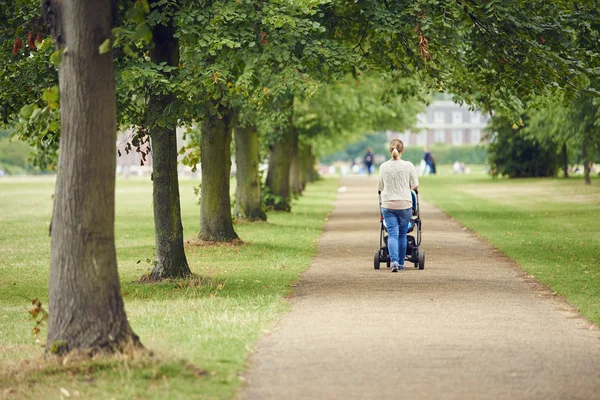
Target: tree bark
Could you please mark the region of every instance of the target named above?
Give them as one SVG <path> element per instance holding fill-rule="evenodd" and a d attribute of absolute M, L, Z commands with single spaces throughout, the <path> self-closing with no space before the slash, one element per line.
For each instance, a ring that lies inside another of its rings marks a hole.
<path fill-rule="evenodd" d="M 264 221 L 268 218 L 262 208 L 259 166 L 259 156 L 258 135 L 256 130 L 256 126 L 243 127 L 236 124 L 234 131 L 235 135 L 236 167 L 236 201 L 234 215 L 238 218 L 253 221 Z"/>
<path fill-rule="evenodd" d="M 270 152 L 266 185 L 273 197 L 267 198 L 267 206 L 280 211 L 291 211 L 290 196 L 290 174 L 291 160 L 290 156 L 291 148 L 291 129 L 288 127 L 280 132 L 275 142 L 270 148 Z"/>
<path fill-rule="evenodd" d="M 199 239 L 207 241 L 232 241 L 239 238 L 234 230 L 231 213 L 230 186 L 232 124 L 233 120 L 230 110 L 221 109 L 221 118 L 215 115 L 208 115 L 201 124 L 201 173 L 200 226 Z"/>
<path fill-rule="evenodd" d="M 300 161 L 299 148 L 299 140 L 297 131 L 294 129 L 292 129 L 291 136 L 291 151 L 290 155 L 291 159 L 290 172 L 290 184 L 292 192 L 296 195 L 301 195 L 304 189 L 302 178 L 302 170 Z"/>
<path fill-rule="evenodd" d="M 124 309 L 117 268 L 114 238 L 114 216 L 116 115 L 115 88 L 112 52 L 99 54 L 98 48 L 111 34 L 111 17 L 112 0 L 85 1 L 64 0 L 50 2 L 54 15 L 53 23 L 60 25 L 61 39 L 55 41 L 65 50 L 59 70 L 59 79 L 61 98 L 61 129 L 60 152 L 53 210 L 51 257 L 49 284 L 49 310 L 47 352 L 64 353 L 74 349 L 101 348 L 117 352 L 128 344 L 139 345 L 139 340 L 130 327 Z"/>
<path fill-rule="evenodd" d="M 304 186 L 308 183 L 314 182 L 317 178 L 317 173 L 315 172 L 314 165 L 316 160 L 312 150 L 312 144 L 302 148 L 301 153 L 301 157 L 302 171 Z"/>
<path fill-rule="evenodd" d="M 582 158 L 584 170 L 584 177 L 585 185 L 591 185 L 591 179 L 590 175 L 591 169 L 591 163 L 589 157 L 587 142 L 586 144 L 584 140 L 584 143 L 582 147 Z"/>
<path fill-rule="evenodd" d="M 563 143 L 561 151 L 563 170 L 564 179 L 569 177 L 568 170 L 568 156 L 567 147 L 566 143 Z"/>
<path fill-rule="evenodd" d="M 290 194 L 290 180 L 291 156 L 293 137 L 293 115 L 291 111 L 293 108 L 293 96 L 290 96 L 288 101 L 284 104 L 290 111 L 286 125 L 281 127 L 277 130 L 275 140 L 270 147 L 270 151 L 268 169 L 266 181 L 266 186 L 270 192 L 271 196 L 267 199 L 267 206 L 276 210 L 287 211 L 291 211 Z"/>
<path fill-rule="evenodd" d="M 151 274 L 152 279 L 172 278 L 189 276 L 191 272 L 185 254 L 183 238 L 183 228 L 181 219 L 179 186 L 177 168 L 177 160 L 176 119 L 172 118 L 166 124 L 158 118 L 164 118 L 165 110 L 177 100 L 173 94 L 159 95 L 151 94 L 149 103 L 150 115 L 149 134 L 152 141 L 153 171 L 152 175 L 153 185 L 153 206 L 155 227 L 156 262 Z M 166 25 L 160 24 L 153 27 L 154 48 L 149 53 L 151 61 L 158 64 L 164 62 L 168 65 L 177 67 L 179 63 L 179 44 L 174 35 L 175 31 L 171 18 Z"/>
<path fill-rule="evenodd" d="M 155 228 L 156 262 L 151 273 L 151 279 L 157 279 L 189 276 L 191 272 L 185 254 L 183 239 L 183 228 L 181 220 L 179 184 L 178 186 L 176 136 L 175 128 L 164 128 L 154 127 L 150 134 L 152 140 L 153 162 L 153 205 Z"/>

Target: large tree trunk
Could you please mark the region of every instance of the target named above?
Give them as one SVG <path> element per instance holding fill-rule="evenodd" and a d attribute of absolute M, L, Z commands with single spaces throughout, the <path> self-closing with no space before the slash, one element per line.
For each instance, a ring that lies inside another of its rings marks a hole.
<path fill-rule="evenodd" d="M 233 228 L 230 197 L 231 144 L 232 136 L 232 116 L 230 110 L 221 110 L 222 118 L 212 115 L 207 116 L 201 124 L 201 173 L 200 226 L 199 239 L 209 241 L 232 241 L 239 238 Z"/>
<path fill-rule="evenodd" d="M 566 143 L 563 143 L 561 151 L 562 163 L 564 179 L 569 177 L 568 170 L 568 156 L 567 147 Z"/>
<path fill-rule="evenodd" d="M 176 121 L 173 117 L 166 125 L 160 118 L 164 118 L 164 112 L 167 107 L 174 103 L 176 99 L 174 95 L 154 95 L 150 96 L 149 106 L 150 112 L 150 120 L 149 133 L 152 140 L 153 170 L 152 176 L 153 184 L 153 203 L 155 227 L 156 263 L 151 273 L 151 278 L 156 279 L 189 276 L 191 272 L 185 255 L 183 239 L 183 229 L 181 220 L 180 201 L 177 167 L 177 158 Z M 171 66 L 179 66 L 179 44 L 174 35 L 175 31 L 172 19 L 166 25 L 160 24 L 153 27 L 154 48 L 149 51 L 151 61 L 158 64 L 164 62 Z M 164 6 L 156 8 L 162 12 Z"/>
<path fill-rule="evenodd" d="M 591 163 L 589 158 L 589 154 L 587 146 L 587 142 L 586 144 L 584 140 L 584 143 L 582 147 L 582 155 L 584 171 L 584 180 L 586 185 L 591 185 L 591 179 L 590 175 L 591 169 Z"/>
<path fill-rule="evenodd" d="M 264 221 L 268 218 L 262 208 L 259 166 L 259 156 L 258 135 L 256 130 L 256 126 L 244 127 L 236 125 L 234 129 L 235 135 L 236 163 L 236 201 L 234 215 L 238 218 L 253 221 L 261 220 Z"/>
<path fill-rule="evenodd" d="M 115 89 L 112 52 L 99 54 L 98 48 L 111 34 L 111 0 L 88 1 L 63 0 L 52 2 L 50 20 L 57 44 L 61 48 L 69 48 L 63 55 L 59 70 L 61 101 L 61 140 L 53 212 L 51 256 L 49 287 L 49 312 L 47 350 L 54 353 L 64 353 L 74 349 L 101 348 L 113 351 L 122 349 L 127 343 L 139 344 L 138 337 L 131 331 L 124 309 L 117 268 L 114 238 L 114 215 L 116 114 Z"/>
<path fill-rule="evenodd" d="M 294 129 L 292 129 L 291 136 L 291 145 L 290 143 L 291 151 L 290 156 L 291 160 L 290 171 L 290 184 L 292 192 L 297 195 L 301 195 L 304 189 L 302 178 L 302 169 L 300 160 L 299 149 L 299 140 L 297 131 Z"/>

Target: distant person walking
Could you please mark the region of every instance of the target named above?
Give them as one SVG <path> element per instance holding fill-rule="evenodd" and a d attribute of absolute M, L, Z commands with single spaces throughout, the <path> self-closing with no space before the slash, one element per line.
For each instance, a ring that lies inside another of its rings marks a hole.
<path fill-rule="evenodd" d="M 368 175 L 370 176 L 372 172 L 373 161 L 374 159 L 371 147 L 367 147 L 365 151 L 364 159 L 364 163 L 367 170 Z"/>
<path fill-rule="evenodd" d="M 436 169 L 435 160 L 428 147 L 425 147 L 423 160 L 425 161 L 427 167 L 429 167 L 429 172 L 430 174 L 434 174 L 436 173 Z"/>
<path fill-rule="evenodd" d="M 382 195 L 382 211 L 388 233 L 388 243 L 392 272 L 404 271 L 404 261 L 406 253 L 408 227 L 412 213 L 412 202 L 411 189 L 417 189 L 419 184 L 417 174 L 414 166 L 411 162 L 400 160 L 404 150 L 404 146 L 402 140 L 394 139 L 390 144 L 391 159 L 381 164 L 379 172 L 378 190 Z"/>

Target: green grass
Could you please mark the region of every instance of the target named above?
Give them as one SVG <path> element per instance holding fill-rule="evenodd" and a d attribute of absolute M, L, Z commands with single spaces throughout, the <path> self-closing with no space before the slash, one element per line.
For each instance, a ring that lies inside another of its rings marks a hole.
<path fill-rule="evenodd" d="M 59 398 L 61 387 L 72 393 L 77 390 L 83 398 L 196 398 L 217 399 L 232 398 L 240 384 L 239 375 L 255 342 L 264 331 L 270 329 L 287 306 L 284 299 L 301 272 L 308 268 L 316 251 L 317 241 L 336 195 L 337 181 L 325 180 L 310 185 L 302 198 L 295 202 L 292 213 L 269 213 L 268 223 L 238 224 L 235 229 L 245 244 L 208 246 L 195 241 L 199 224 L 199 210 L 192 190 L 197 181 L 181 180 L 182 214 L 188 261 L 198 279 L 157 284 L 140 284 L 133 282 L 151 270 L 151 265 L 145 261 L 154 257 L 154 245 L 151 186 L 149 180 L 133 179 L 117 181 L 116 210 L 116 239 L 118 262 L 126 310 L 132 327 L 146 347 L 159 355 L 139 363 L 127 359 L 90 362 L 89 367 L 72 372 L 59 368 L 31 368 L 31 372 L 18 380 L 12 373 L 0 374 L 0 387 L 11 387 L 17 397 Z M 7 372 L 15 361 L 39 357 L 43 351 L 31 332 L 33 325 L 28 313 L 31 300 L 36 297 L 47 307 L 50 243 L 48 232 L 52 204 L 53 180 L 47 177 L 0 180 L 0 345 L 0 366 Z M 185 365 L 188 361 L 207 374 L 197 374 Z M 44 341 L 46 331 L 42 330 L 40 337 Z"/>
<path fill-rule="evenodd" d="M 586 186 L 580 177 L 565 179 L 522 179 L 518 180 L 494 179 L 484 174 L 482 168 L 474 168 L 474 173 L 468 176 L 448 175 L 422 177 L 420 187 L 423 200 L 433 203 L 467 227 L 475 231 L 513 260 L 523 269 L 574 305 L 592 322 L 600 325 L 600 179 L 595 178 L 590 186 Z"/>

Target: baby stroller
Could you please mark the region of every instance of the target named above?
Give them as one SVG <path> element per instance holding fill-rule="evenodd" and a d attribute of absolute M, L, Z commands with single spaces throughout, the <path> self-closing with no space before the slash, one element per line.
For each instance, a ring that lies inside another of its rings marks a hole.
<path fill-rule="evenodd" d="M 412 262 L 416 269 L 423 270 L 425 265 L 425 257 L 424 250 L 419 249 L 421 242 L 421 223 L 419 206 L 418 191 L 411 191 L 412 200 L 413 204 L 412 209 L 412 215 L 409 224 L 408 233 L 412 232 L 416 229 L 416 237 L 407 234 L 407 246 L 406 250 L 405 261 Z M 380 222 L 380 248 L 374 252 L 374 268 L 379 270 L 381 262 L 386 262 L 387 268 L 390 268 L 391 262 L 387 245 L 388 243 L 388 235 L 384 219 L 381 208 L 382 205 L 381 194 L 379 190 Z"/>

